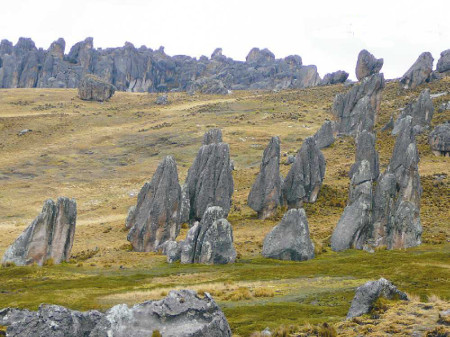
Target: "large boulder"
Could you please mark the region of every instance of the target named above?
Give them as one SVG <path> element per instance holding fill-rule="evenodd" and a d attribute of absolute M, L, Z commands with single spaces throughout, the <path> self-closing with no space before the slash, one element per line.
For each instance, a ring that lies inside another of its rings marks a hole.
<path fill-rule="evenodd" d="M 427 127 L 429 127 L 434 113 L 433 103 L 431 98 L 429 89 L 424 89 L 419 96 L 417 100 L 407 105 L 403 110 L 401 114 L 395 123 L 392 133 L 394 135 L 398 134 L 402 128 L 403 120 L 406 116 L 412 116 L 412 125 L 416 132 L 420 131 Z"/>
<path fill-rule="evenodd" d="M 356 135 L 363 130 L 372 131 L 375 122 L 376 114 L 379 109 L 381 101 L 381 93 L 385 86 L 385 82 L 383 74 L 376 74 L 363 78 L 360 83 L 354 86 L 346 93 L 338 94 L 335 98 L 332 110 L 337 119 L 337 132 L 342 135 Z"/>
<path fill-rule="evenodd" d="M 250 191 L 248 198 L 248 205 L 257 212 L 260 219 L 264 219 L 272 215 L 281 204 L 282 203 L 281 190 L 282 181 L 280 175 L 280 141 L 279 137 L 272 137 L 268 145 L 264 151 L 259 173 Z"/>
<path fill-rule="evenodd" d="M 340 70 L 335 72 L 326 74 L 320 83 L 320 85 L 331 85 L 335 84 L 344 83 L 347 79 L 349 75 L 348 73 L 342 70 Z"/>
<path fill-rule="evenodd" d="M 56 264 L 69 260 L 74 238 L 77 212 L 75 200 L 64 197 L 59 197 L 56 203 L 52 200 L 46 200 L 40 214 L 34 220 L 6 251 L 2 260 L 2 264 L 12 263 L 19 265 L 26 265 L 35 263 L 42 266 L 46 261 L 51 259 Z"/>
<path fill-rule="evenodd" d="M 430 52 L 425 52 L 420 55 L 416 61 L 400 79 L 400 84 L 406 89 L 413 89 L 422 83 L 429 82 L 431 78 L 433 67 L 433 62 L 434 60 Z"/>
<path fill-rule="evenodd" d="M 309 228 L 308 223 L 304 209 L 290 209 L 283 217 L 283 218 L 279 224 L 273 228 L 271 232 L 267 234 L 264 240 L 262 253 L 264 257 L 282 260 L 302 261 L 314 258 L 314 246 L 310 238 Z"/>
<path fill-rule="evenodd" d="M 137 205 L 129 211 L 126 227 L 130 229 L 127 239 L 132 245 L 135 251 L 143 252 L 156 251 L 159 245 L 168 240 L 174 240 L 179 235 L 181 220 L 180 221 L 181 195 L 181 188 L 179 184 L 176 162 L 172 156 L 166 156 L 159 165 L 150 182 L 146 182 L 139 193 L 138 198 Z"/>
<path fill-rule="evenodd" d="M 351 248 L 363 249 L 366 242 L 371 236 L 372 232 L 373 190 L 373 184 L 379 176 L 379 162 L 378 155 L 375 148 L 375 136 L 366 130 L 360 133 L 356 139 L 356 157 L 354 165 L 351 168 L 349 174 L 351 179 L 348 203 L 331 237 L 331 246 L 334 251 L 340 251 Z"/>
<path fill-rule="evenodd" d="M 189 168 L 185 185 L 189 196 L 190 212 L 189 218 L 191 221 L 200 220 L 209 206 L 220 206 L 224 211 L 226 217 L 230 211 L 231 203 L 231 197 L 234 191 L 234 184 L 232 174 L 232 167 L 230 161 L 229 145 L 223 142 L 213 142 L 201 147 L 191 167 Z M 218 134 L 215 137 L 205 136 L 204 141 L 208 142 L 213 138 L 218 137 Z"/>
<path fill-rule="evenodd" d="M 275 61 L 275 56 L 271 51 L 266 48 L 265 48 L 261 50 L 258 48 L 252 48 L 246 57 L 246 62 L 249 63 L 254 63 L 261 64 L 270 63 Z"/>
<path fill-rule="evenodd" d="M 378 281 L 368 281 L 363 285 L 357 288 L 355 295 L 352 301 L 351 306 L 347 314 L 347 319 L 360 316 L 371 312 L 376 301 L 381 297 L 392 300 L 394 299 L 403 300 L 408 300 L 408 296 L 403 292 L 399 291 L 391 282 L 381 277 Z"/>
<path fill-rule="evenodd" d="M 206 78 L 200 78 L 193 82 L 189 88 L 187 92 L 191 94 L 198 93 L 206 94 L 221 95 L 227 95 L 229 92 L 222 80 L 211 77 Z"/>
<path fill-rule="evenodd" d="M 0 310 L 0 325 L 7 326 L 7 335 L 11 337 L 77 337 L 81 336 L 90 337 L 104 337 L 108 336 L 121 337 L 147 337 L 158 333 L 165 337 L 196 337 L 200 336 L 223 337 L 231 337 L 231 330 L 223 313 L 209 294 L 205 293 L 203 298 L 199 297 L 196 292 L 189 290 L 172 291 L 164 299 L 157 301 L 149 301 L 130 307 L 124 304 L 115 305 L 104 314 L 97 311 L 80 312 L 71 310 L 61 306 L 49 305 L 41 305 L 37 312 L 17 309 L 6 309 Z"/>
<path fill-rule="evenodd" d="M 335 122 L 327 120 L 322 125 L 320 129 L 314 134 L 314 138 L 316 142 L 317 147 L 320 149 L 325 148 L 330 146 L 334 143 L 335 139 L 335 126 L 336 128 Z"/>
<path fill-rule="evenodd" d="M 450 71 L 450 49 L 448 49 L 442 52 L 441 52 L 439 60 L 438 60 L 436 68 L 437 72 L 442 73 Z"/>
<path fill-rule="evenodd" d="M 450 123 L 448 122 L 439 125 L 435 127 L 433 131 L 429 135 L 428 139 L 432 152 L 437 155 L 450 156 Z"/>
<path fill-rule="evenodd" d="M 185 241 L 181 242 L 181 263 L 223 264 L 232 263 L 236 260 L 236 252 L 233 243 L 233 233 L 231 225 L 225 218 L 225 213 L 221 207 L 215 206 L 207 209 L 201 221 L 196 223 L 189 231 Z"/>
<path fill-rule="evenodd" d="M 366 77 L 370 76 L 374 74 L 379 73 L 382 67 L 384 62 L 382 58 L 377 59 L 370 53 L 365 49 L 360 51 L 357 62 L 356 67 L 356 76 L 359 81 Z"/>
<path fill-rule="evenodd" d="M 325 174 L 326 163 L 323 154 L 317 146 L 313 137 L 308 137 L 302 145 L 295 158 L 295 160 L 288 173 L 283 183 L 282 192 L 283 192 L 283 196 L 289 208 L 300 208 L 304 202 L 314 203 L 316 200 L 321 187 Z"/>
<path fill-rule="evenodd" d="M 115 87 L 96 76 L 92 75 L 85 75 L 82 79 L 79 84 L 78 88 L 78 92 L 80 99 L 84 100 L 97 101 L 101 101 L 99 102 L 105 101 L 112 97 L 115 91 Z"/>
<path fill-rule="evenodd" d="M 377 184 L 374 196 L 374 212 L 373 216 L 374 220 L 371 245 L 376 246 L 385 246 L 389 249 L 407 248 L 419 245 L 421 241 L 422 228 L 420 218 L 420 201 L 422 190 L 418 169 L 419 157 L 411 116 L 406 116 L 402 128 L 399 133 L 396 140 L 392 156 L 387 169 L 379 178 Z"/>

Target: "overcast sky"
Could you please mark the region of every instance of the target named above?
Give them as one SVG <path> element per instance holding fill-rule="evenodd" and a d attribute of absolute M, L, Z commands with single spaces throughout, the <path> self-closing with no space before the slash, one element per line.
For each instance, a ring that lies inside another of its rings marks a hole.
<path fill-rule="evenodd" d="M 450 48 L 450 0 L 411 0 L 407 1 L 389 0 L 348 0 L 331 1 L 319 0 L 298 1 L 282 0 L 270 1 L 258 0 L 51 0 L 1 0 L 0 39 L 8 39 L 16 43 L 19 37 L 31 37 L 38 47 L 48 48 L 51 42 L 62 36 L 66 41 L 66 54 L 73 44 L 89 36 L 94 37 L 94 47 L 121 47 L 126 40 L 138 47 L 142 45 L 155 49 L 162 45 L 168 55 L 183 54 L 198 57 L 202 55 L 210 56 L 215 47 L 222 47 L 224 55 L 242 61 L 252 47 L 269 48 L 278 58 L 297 53 L 303 58 L 303 64 L 316 64 L 320 75 L 341 69 L 350 73 L 350 78 L 355 78 L 354 70 L 358 52 L 363 48 L 367 49 L 377 57 L 384 57 L 383 71 L 387 79 L 401 76 L 423 51 L 430 51 L 437 62 L 440 52 Z"/>

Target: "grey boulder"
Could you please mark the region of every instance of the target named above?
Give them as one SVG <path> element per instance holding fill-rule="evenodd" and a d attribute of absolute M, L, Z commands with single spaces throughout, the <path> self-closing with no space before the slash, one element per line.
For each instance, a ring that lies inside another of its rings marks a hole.
<path fill-rule="evenodd" d="M 320 85 L 331 85 L 335 84 L 344 83 L 347 79 L 349 75 L 347 72 L 340 70 L 335 72 L 326 74 L 320 83 Z"/>
<path fill-rule="evenodd" d="M 379 73 L 382 67 L 384 62 L 382 58 L 377 59 L 370 53 L 365 49 L 360 51 L 357 62 L 356 69 L 356 76 L 359 81 L 366 77 L 370 76 L 374 74 Z"/>
<path fill-rule="evenodd" d="M 179 184 L 176 163 L 172 156 L 166 156 L 159 165 L 150 182 L 145 183 L 138 195 L 138 199 L 136 207 L 130 210 L 127 220 L 126 228 L 131 228 L 127 237 L 135 251 L 144 252 L 155 251 L 159 245 L 168 240 L 174 240 L 179 235 L 181 220 L 180 211 L 182 202 L 181 197 L 181 188 Z"/>
<path fill-rule="evenodd" d="M 399 290 L 389 281 L 381 277 L 378 281 L 369 281 L 363 285 L 357 288 L 355 295 L 352 301 L 351 306 L 347 314 L 347 319 L 349 319 L 363 315 L 368 313 L 372 310 L 374 305 L 378 298 L 382 297 L 387 299 L 391 299 L 408 300 L 407 295 Z"/>
<path fill-rule="evenodd" d="M 69 259 L 74 239 L 77 213 L 75 200 L 64 197 L 59 197 L 56 203 L 52 200 L 46 200 L 40 214 L 34 220 L 6 251 L 2 260 L 2 264 L 13 263 L 17 265 L 26 265 L 34 263 L 42 266 L 47 260 L 52 259 L 55 264 L 60 263 Z"/>
<path fill-rule="evenodd" d="M 425 52 L 420 55 L 416 61 L 400 79 L 400 84 L 406 89 L 413 89 L 422 84 L 431 80 L 433 65 L 434 60 L 430 52 Z"/>
<path fill-rule="evenodd" d="M 314 137 L 316 144 L 319 149 L 325 148 L 331 146 L 335 141 L 335 122 L 326 120 L 321 127 L 316 133 Z"/>
<path fill-rule="evenodd" d="M 99 101 L 102 102 L 107 100 L 112 97 L 115 92 L 115 87 L 107 82 L 98 77 L 94 75 L 85 75 L 81 80 L 78 87 L 78 94 L 81 100 Z"/>
<path fill-rule="evenodd" d="M 446 122 L 435 127 L 433 131 L 429 134 L 428 141 L 433 152 L 436 155 L 450 156 L 450 123 Z"/>
<path fill-rule="evenodd" d="M 314 246 L 310 238 L 309 228 L 308 223 L 304 209 L 290 209 L 283 217 L 283 218 L 279 224 L 273 228 L 271 232 L 267 234 L 264 240 L 262 254 L 264 257 L 282 260 L 302 261 L 314 258 Z"/>
<path fill-rule="evenodd" d="M 450 69 L 450 49 L 444 50 L 446 51 L 441 52 L 439 60 L 438 60 L 436 68 L 437 72 L 441 73 L 448 72 Z"/>
<path fill-rule="evenodd" d="M 169 104 L 168 96 L 165 94 L 163 94 L 158 96 L 155 102 L 158 105 L 165 105 Z"/>
<path fill-rule="evenodd" d="M 280 175 L 280 141 L 279 137 L 272 137 L 268 145 L 264 151 L 259 173 L 250 191 L 248 198 L 248 205 L 257 212 L 260 219 L 264 219 L 271 216 L 281 204 L 282 200 L 281 193 L 281 187 L 282 183 Z"/>

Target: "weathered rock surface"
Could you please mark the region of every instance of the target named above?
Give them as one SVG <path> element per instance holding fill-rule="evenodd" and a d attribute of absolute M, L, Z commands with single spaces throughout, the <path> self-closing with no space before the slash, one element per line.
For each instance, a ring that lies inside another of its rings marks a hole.
<path fill-rule="evenodd" d="M 59 197 L 56 203 L 50 199 L 45 201 L 42 211 L 16 240 L 6 251 L 2 260 L 2 264 L 13 263 L 17 265 L 26 265 L 34 263 L 42 266 L 47 260 L 52 259 L 55 264 L 60 263 L 69 259 L 74 239 L 77 213 L 75 200 L 64 197 Z"/>
<path fill-rule="evenodd" d="M 250 191 L 248 198 L 248 205 L 257 212 L 260 219 L 264 219 L 271 216 L 282 203 L 281 188 L 282 183 L 280 175 L 280 141 L 279 137 L 272 137 L 268 145 L 264 151 L 259 173 Z"/>
<path fill-rule="evenodd" d="M 448 49 L 442 52 L 441 52 L 439 60 L 438 60 L 436 68 L 437 72 L 442 73 L 450 71 L 450 49 Z"/>
<path fill-rule="evenodd" d="M 347 135 L 356 135 L 363 130 L 372 131 L 375 122 L 376 114 L 379 109 L 381 101 L 381 93 L 385 86 L 385 82 L 383 74 L 375 74 L 370 76 L 363 78 L 360 83 L 352 87 L 347 93 L 339 94 L 335 98 L 332 110 L 337 119 L 337 130 L 338 134 Z"/>
<path fill-rule="evenodd" d="M 414 133 L 411 116 L 406 116 L 404 120 L 405 122 L 402 129 L 399 133 L 396 140 L 391 160 L 387 169 L 379 178 L 375 192 L 374 199 L 374 225 L 371 245 L 376 246 L 385 246 L 389 249 L 406 248 L 419 245 L 421 241 L 422 228 L 420 218 L 420 199 L 422 191 L 418 169 L 419 156 Z"/>
<path fill-rule="evenodd" d="M 369 313 L 373 308 L 373 306 L 377 300 L 381 297 L 389 299 L 409 300 L 406 294 L 400 291 L 389 281 L 381 277 L 378 281 L 370 281 L 361 286 L 357 288 L 355 295 L 352 301 L 351 306 L 347 314 L 347 319 L 360 316 Z"/>
<path fill-rule="evenodd" d="M 272 231 L 266 236 L 264 240 L 262 253 L 264 257 L 283 260 L 302 261 L 314 258 L 314 246 L 310 238 L 309 227 L 305 212 L 303 209 L 290 209 L 283 217 L 280 223 L 272 229 Z"/>
<path fill-rule="evenodd" d="M 344 83 L 347 79 L 349 75 L 347 72 L 340 70 L 335 72 L 326 74 L 320 83 L 320 85 L 331 85 L 335 84 Z"/>
<path fill-rule="evenodd" d="M 225 213 L 221 207 L 216 206 L 207 208 L 201 221 L 193 226 L 189 231 L 187 235 L 186 240 L 181 243 L 181 263 L 223 264 L 232 263 L 236 260 L 236 252 L 233 243 L 233 233 L 231 225 L 225 218 Z"/>
<path fill-rule="evenodd" d="M 417 126 L 421 130 L 424 128 L 429 127 L 434 113 L 434 109 L 432 100 L 430 96 L 430 90 L 426 89 L 421 92 L 417 100 L 407 105 L 403 110 L 401 114 L 395 123 L 392 133 L 394 135 L 398 134 L 402 128 L 402 120 L 407 116 L 411 116 L 413 128 Z"/>
<path fill-rule="evenodd" d="M 450 123 L 446 122 L 435 127 L 433 131 L 429 135 L 428 140 L 433 153 L 437 155 L 450 156 Z"/>
<path fill-rule="evenodd" d="M 342 251 L 350 248 L 363 249 L 365 243 L 371 237 L 372 233 L 373 191 L 373 183 L 378 178 L 379 172 L 379 159 L 375 147 L 375 136 L 366 130 L 360 133 L 356 139 L 356 159 L 350 170 L 349 175 L 351 179 L 348 203 L 331 237 L 331 246 L 334 251 Z"/>
<path fill-rule="evenodd" d="M 98 101 L 102 102 L 107 100 L 112 97 L 115 91 L 114 86 L 97 77 L 93 75 L 87 75 L 82 78 L 78 87 L 78 93 L 80 98 L 84 100 Z"/>
<path fill-rule="evenodd" d="M 289 208 L 297 208 L 301 207 L 303 202 L 308 202 L 312 203 L 316 201 L 318 194 L 320 190 L 325 173 L 326 164 L 324 156 L 317 146 L 313 137 L 308 137 L 302 145 L 296 156 L 294 164 L 291 167 L 283 183 L 282 191 L 285 201 Z"/>
<path fill-rule="evenodd" d="M 176 163 L 172 156 L 166 156 L 159 165 L 150 182 L 146 182 L 139 193 L 137 204 L 134 209 L 131 209 L 127 218 L 127 222 L 126 227 L 130 229 L 127 239 L 132 245 L 135 251 L 143 252 L 156 251 L 159 245 L 168 240 L 174 240 L 179 235 L 181 220 L 180 221 L 181 195 L 181 188 L 179 184 Z"/>
<path fill-rule="evenodd" d="M 356 67 L 356 71 L 355 69 L 357 79 L 360 81 L 364 78 L 372 75 L 378 73 L 381 69 L 384 62 L 383 58 L 377 59 L 370 53 L 366 49 L 361 50 L 358 56 Z"/>
<path fill-rule="evenodd" d="M 104 337 L 108 336 L 121 337 L 147 337 L 152 335 L 155 330 L 165 337 L 195 337 L 200 336 L 223 337 L 230 337 L 231 333 L 228 323 L 223 313 L 207 292 L 203 298 L 199 297 L 193 290 L 180 290 L 178 291 L 171 291 L 167 297 L 159 301 L 149 301 L 130 307 L 124 304 L 116 305 L 105 313 L 94 311 L 83 312 L 73 311 L 60 306 L 48 305 L 41 305 L 37 312 L 8 308 L 0 311 L 0 325 L 8 326 L 7 335 L 13 337 L 77 337 L 81 336 L 92 337 Z"/>
<path fill-rule="evenodd" d="M 422 83 L 429 82 L 431 78 L 434 60 L 430 52 L 425 52 L 420 55 L 416 61 L 408 70 L 403 76 L 400 80 L 401 85 L 406 89 L 413 89 Z"/>
<path fill-rule="evenodd" d="M 229 91 L 225 86 L 223 82 L 219 79 L 211 77 L 206 78 L 201 78 L 193 82 L 189 88 L 187 93 L 193 94 L 197 93 L 208 94 L 223 95 L 227 95 Z"/>
<path fill-rule="evenodd" d="M 200 220 L 209 206 L 219 206 L 224 210 L 225 218 L 228 214 L 231 206 L 231 197 L 234 191 L 234 185 L 230 160 L 229 145 L 223 142 L 215 143 L 219 139 L 218 133 L 214 136 L 210 135 L 204 135 L 204 142 L 214 141 L 207 145 L 203 145 L 200 149 L 192 165 L 189 169 L 185 184 L 189 198 L 190 210 L 189 217 L 190 221 Z"/>
<path fill-rule="evenodd" d="M 165 94 L 163 94 L 158 96 L 155 102 L 158 105 L 165 105 L 169 104 L 168 96 Z"/>
<path fill-rule="evenodd" d="M 314 137 L 316 144 L 319 149 L 325 148 L 330 146 L 334 143 L 335 139 L 334 132 L 335 134 L 335 128 L 336 126 L 334 122 L 328 120 L 323 123 L 321 127 L 316 133 Z"/>
<path fill-rule="evenodd" d="M 223 142 L 221 129 L 215 128 L 209 130 L 204 134 L 203 141 L 202 145 L 209 145 L 215 143 L 219 143 Z"/>

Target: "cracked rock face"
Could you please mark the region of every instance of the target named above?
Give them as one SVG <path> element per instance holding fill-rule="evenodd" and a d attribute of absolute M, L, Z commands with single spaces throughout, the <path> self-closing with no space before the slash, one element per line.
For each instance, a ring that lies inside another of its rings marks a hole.
<path fill-rule="evenodd" d="M 429 136 L 428 139 L 430 146 L 434 154 L 437 155 L 450 156 L 450 124 L 449 122 L 436 126 Z"/>
<path fill-rule="evenodd" d="M 78 87 L 78 92 L 80 99 L 84 100 L 97 101 L 101 101 L 99 102 L 105 101 L 112 97 L 115 91 L 115 87 L 101 79 L 93 75 L 85 75 L 81 80 Z"/>
<path fill-rule="evenodd" d="M 272 229 L 272 231 L 266 236 L 264 240 L 262 253 L 264 257 L 282 260 L 302 261 L 314 258 L 314 246 L 310 238 L 309 227 L 305 211 L 302 209 L 290 209 L 283 217 L 280 223 Z"/>
<path fill-rule="evenodd" d="M 137 205 L 129 211 L 126 227 L 130 229 L 127 239 L 132 245 L 135 251 L 143 252 L 156 251 L 159 245 L 168 240 L 175 240 L 179 233 L 180 229 L 180 212 L 182 201 L 181 188 L 179 184 L 176 162 L 172 156 L 166 156 L 159 165 L 151 181 L 144 184 L 138 196 Z"/>
<path fill-rule="evenodd" d="M 272 137 L 268 145 L 264 151 L 259 173 L 252 187 L 248 197 L 248 205 L 257 212 L 260 219 L 264 219 L 273 215 L 281 204 L 282 200 L 281 193 L 281 187 L 282 183 L 280 175 L 280 141 L 279 137 Z"/>
<path fill-rule="evenodd" d="M 335 139 L 334 132 L 335 134 L 335 126 L 336 128 L 335 122 L 326 120 L 321 127 L 316 133 L 314 137 L 316 144 L 319 149 L 325 148 L 330 146 L 334 143 Z"/>
<path fill-rule="evenodd" d="M 74 239 L 77 213 L 75 200 L 64 197 L 59 197 L 56 203 L 52 200 L 45 201 L 42 211 L 16 240 L 6 251 L 3 257 L 2 264 L 13 263 L 17 265 L 26 265 L 35 263 L 42 266 L 47 260 L 52 259 L 55 264 L 60 263 L 69 259 Z"/>
<path fill-rule="evenodd" d="M 283 196 L 289 208 L 297 208 L 301 206 L 303 202 L 308 202 L 312 203 L 316 201 L 318 194 L 320 190 L 325 173 L 326 164 L 324 156 L 317 146 L 313 137 L 308 137 L 303 143 L 301 148 L 297 154 L 293 163 L 283 183 L 282 192 L 283 190 Z"/>
<path fill-rule="evenodd" d="M 355 295 L 352 301 L 351 306 L 347 314 L 347 319 L 360 316 L 371 312 L 376 301 L 381 297 L 388 299 L 409 300 L 406 294 L 399 290 L 389 281 L 381 277 L 378 281 L 370 281 L 361 286 L 357 288 Z"/>
<path fill-rule="evenodd" d="M 212 140 L 212 143 L 202 146 L 199 151 L 192 165 L 189 169 L 185 184 L 189 198 L 190 211 L 188 219 L 192 222 L 200 220 L 209 206 L 219 206 L 224 210 L 225 218 L 228 214 L 231 206 L 231 198 L 234 191 L 234 184 L 232 174 L 232 168 L 230 160 L 229 145 L 222 142 L 214 142 L 218 139 L 218 133 L 214 136 L 205 134 L 204 141 L 208 142 Z"/>
<path fill-rule="evenodd" d="M 361 82 L 352 87 L 347 93 L 339 94 L 335 97 L 332 110 L 337 119 L 337 133 L 343 135 L 355 135 L 364 130 L 372 131 L 375 121 L 376 114 L 379 109 L 381 98 L 381 93 L 385 86 L 384 75 L 377 73 L 362 79 Z"/>
<path fill-rule="evenodd" d="M 413 128 L 418 127 L 422 129 L 426 127 L 429 127 L 434 113 L 434 109 L 432 100 L 430 96 L 430 90 L 425 88 L 421 93 L 417 99 L 413 102 L 407 105 L 395 123 L 394 128 L 392 132 L 393 135 L 397 135 L 402 128 L 403 119 L 407 116 L 411 116 Z"/>
<path fill-rule="evenodd" d="M 382 67 L 384 62 L 382 58 L 377 59 L 370 53 L 366 50 L 361 50 L 358 57 L 356 68 L 356 78 L 360 81 L 364 78 L 374 74 L 379 73 Z"/>
<path fill-rule="evenodd" d="M 196 292 L 189 290 L 179 290 L 170 292 L 164 299 L 157 301 L 149 301 L 130 307 L 124 304 L 116 305 L 105 313 L 101 313 L 95 310 L 86 312 L 73 311 L 60 306 L 48 305 L 41 305 L 37 312 L 9 308 L 0 310 L 0 324 L 8 327 L 7 334 L 12 337 L 104 337 L 110 336 L 119 337 L 146 337 L 151 336 L 155 330 L 165 337 L 197 337 L 201 336 L 222 337 L 231 337 L 231 330 L 223 313 L 207 292 L 203 298 L 199 297 Z"/>
<path fill-rule="evenodd" d="M 434 60 L 430 52 L 423 52 L 418 58 L 415 62 L 408 70 L 403 76 L 400 80 L 400 84 L 406 89 L 413 89 L 422 83 L 429 82 L 431 78 Z"/>
<path fill-rule="evenodd" d="M 181 243 L 181 263 L 223 264 L 232 263 L 236 260 L 236 252 L 233 243 L 233 231 L 230 223 L 224 218 L 225 214 L 222 208 L 217 206 L 213 207 L 209 207 L 206 211 L 200 222 L 195 224 L 189 231 L 187 235 L 186 240 Z"/>

